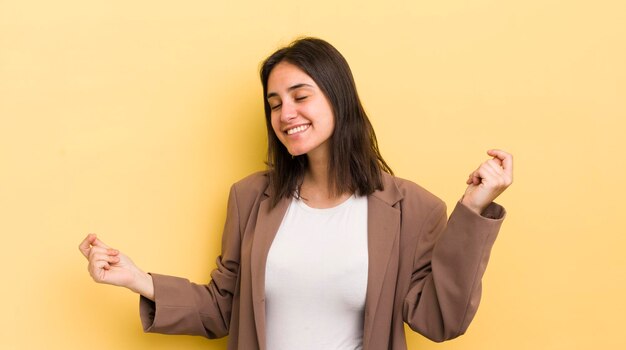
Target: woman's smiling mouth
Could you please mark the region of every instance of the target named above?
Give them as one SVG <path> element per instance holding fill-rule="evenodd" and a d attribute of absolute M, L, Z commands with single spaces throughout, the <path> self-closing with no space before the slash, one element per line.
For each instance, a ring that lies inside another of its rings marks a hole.
<path fill-rule="evenodd" d="M 302 132 L 308 129 L 311 125 L 312 124 L 307 124 L 303 125 L 300 125 L 286 130 L 287 135 L 291 135 Z"/>

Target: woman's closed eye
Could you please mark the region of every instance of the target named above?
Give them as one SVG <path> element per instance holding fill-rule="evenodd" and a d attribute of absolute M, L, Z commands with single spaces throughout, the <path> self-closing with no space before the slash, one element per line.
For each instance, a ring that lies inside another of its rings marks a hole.
<path fill-rule="evenodd" d="M 304 96 L 299 96 L 295 98 L 296 101 L 300 101 L 304 100 L 310 96 L 306 95 Z"/>
<path fill-rule="evenodd" d="M 298 96 L 294 98 L 294 101 L 298 102 L 306 99 L 310 96 L 309 95 L 306 95 L 302 96 Z M 282 103 L 278 103 L 273 105 L 271 104 L 270 103 L 270 108 L 271 110 L 275 110 L 279 109 L 282 105 Z"/>

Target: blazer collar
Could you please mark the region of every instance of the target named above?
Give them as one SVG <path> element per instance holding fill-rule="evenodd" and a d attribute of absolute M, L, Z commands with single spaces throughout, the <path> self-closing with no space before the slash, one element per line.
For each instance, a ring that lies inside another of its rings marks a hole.
<path fill-rule="evenodd" d="M 396 203 L 402 200 L 403 196 L 398 187 L 395 181 L 393 176 L 387 173 L 383 172 L 382 174 L 383 184 L 383 190 L 377 190 L 369 196 L 374 197 L 379 199 L 385 203 L 390 206 L 395 206 Z"/>
<path fill-rule="evenodd" d="M 383 190 L 378 190 L 368 196 L 368 278 L 365 309 L 364 332 L 363 344 L 366 350 L 373 332 L 374 320 L 388 266 L 397 243 L 400 230 L 400 210 L 395 206 L 403 197 L 391 175 L 383 172 Z M 264 350 L 266 342 L 265 333 L 265 273 L 267 257 L 271 245 L 291 201 L 290 197 L 281 199 L 274 208 L 270 208 L 272 193 L 272 189 L 267 186 L 260 204 L 251 251 L 252 289 L 254 317 L 260 349 Z"/>

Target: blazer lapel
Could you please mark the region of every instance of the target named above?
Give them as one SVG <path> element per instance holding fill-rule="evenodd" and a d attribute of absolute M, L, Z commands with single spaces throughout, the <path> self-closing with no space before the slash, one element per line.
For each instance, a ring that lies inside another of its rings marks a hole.
<path fill-rule="evenodd" d="M 366 296 L 363 345 L 366 350 L 373 332 L 374 320 L 384 282 L 388 264 L 390 260 L 394 244 L 398 238 L 400 227 L 400 210 L 394 207 L 395 203 L 402 199 L 401 195 L 390 175 L 384 174 L 384 190 L 375 192 L 368 197 L 368 250 L 369 258 L 367 292 Z"/>
<path fill-rule="evenodd" d="M 290 198 L 284 198 L 273 208 L 271 208 L 271 198 L 268 188 L 265 193 L 266 198 L 261 201 L 257 218 L 251 251 L 251 271 L 253 307 L 254 318 L 260 349 L 264 350 L 266 346 L 265 331 L 265 274 L 268 252 L 290 203 Z"/>

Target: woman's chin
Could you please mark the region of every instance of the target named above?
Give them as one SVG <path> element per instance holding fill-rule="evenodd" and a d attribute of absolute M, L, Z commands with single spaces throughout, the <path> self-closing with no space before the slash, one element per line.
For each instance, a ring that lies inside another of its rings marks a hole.
<path fill-rule="evenodd" d="M 288 152 L 293 156 L 291 157 L 303 156 L 301 155 L 306 155 L 306 152 L 304 151 L 292 151 Z"/>
<path fill-rule="evenodd" d="M 309 151 L 307 148 L 303 147 L 291 147 L 293 148 L 288 148 L 288 151 L 293 157 L 305 155 Z"/>

